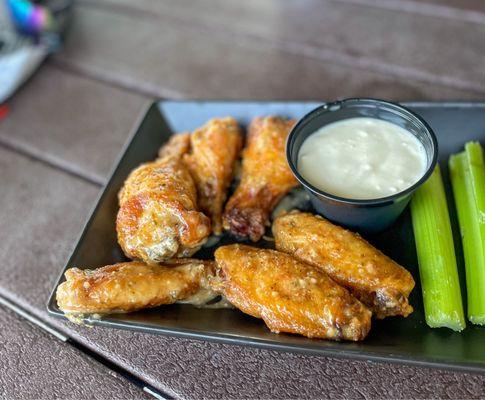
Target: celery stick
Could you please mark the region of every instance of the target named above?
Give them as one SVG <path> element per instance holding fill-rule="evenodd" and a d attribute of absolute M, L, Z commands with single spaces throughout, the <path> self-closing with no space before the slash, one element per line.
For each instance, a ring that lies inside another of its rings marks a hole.
<path fill-rule="evenodd" d="M 468 319 L 471 320 L 472 315 L 475 315 L 475 304 L 477 304 L 478 292 L 477 280 L 474 276 L 474 271 L 476 271 L 484 265 L 483 252 L 479 250 L 481 246 L 480 231 L 478 220 L 477 211 L 471 187 L 471 177 L 467 165 L 467 158 L 465 152 L 450 157 L 449 164 L 450 174 L 462 240 L 466 272 L 467 299 L 468 311 Z"/>
<path fill-rule="evenodd" d="M 416 191 L 411 202 L 411 213 L 418 258 L 426 321 L 430 327 L 447 327 L 456 331 L 462 331 L 466 325 L 464 316 L 452 234 L 447 204 L 439 166 L 438 165 L 428 180 Z"/>
<path fill-rule="evenodd" d="M 473 324 L 485 325 L 485 165 L 481 146 L 477 143 L 467 143 L 465 152 L 451 157 L 449 163 L 453 189 L 460 227 L 463 245 L 465 260 L 468 307 L 468 318 Z"/>
<path fill-rule="evenodd" d="M 474 199 L 475 203 L 476 216 L 474 217 L 479 226 L 480 237 L 475 239 L 475 251 L 481 253 L 482 259 L 485 258 L 485 164 L 482 146 L 477 142 L 470 142 L 465 145 L 465 150 L 467 158 L 467 164 L 466 185 L 468 193 L 473 192 L 468 196 Z M 473 288 L 471 293 L 469 293 L 471 310 L 468 313 L 469 319 L 473 324 L 485 325 L 485 262 L 480 264 L 472 265 L 470 273 L 471 275 L 470 279 Z"/>
<path fill-rule="evenodd" d="M 482 147 L 478 142 L 468 142 L 465 146 L 465 151 L 467 159 L 467 167 L 469 171 L 471 180 L 473 194 L 478 214 L 481 232 L 485 233 L 485 165 Z"/>

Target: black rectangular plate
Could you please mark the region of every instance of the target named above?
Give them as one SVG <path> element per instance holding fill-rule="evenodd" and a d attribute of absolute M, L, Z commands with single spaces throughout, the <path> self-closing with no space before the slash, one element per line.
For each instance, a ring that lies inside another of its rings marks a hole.
<path fill-rule="evenodd" d="M 105 316 L 101 319 L 87 319 L 86 323 L 133 330 L 260 347 L 271 349 L 372 360 L 390 361 L 481 372 L 485 372 L 485 329 L 469 324 L 463 332 L 456 333 L 448 329 L 430 329 L 425 322 L 415 247 L 409 211 L 407 209 L 394 226 L 386 232 L 367 238 L 370 242 L 411 271 L 417 283 L 410 300 L 415 310 L 407 319 L 397 317 L 373 322 L 373 327 L 367 339 L 361 343 L 349 343 L 310 339 L 293 335 L 271 333 L 261 321 L 248 316 L 237 310 L 221 309 L 197 309 L 188 305 L 172 305 L 135 313 Z M 158 148 L 175 132 L 191 131 L 202 125 L 210 118 L 220 116 L 233 116 L 245 127 L 254 116 L 271 114 L 299 118 L 321 103 L 309 102 L 251 102 L 160 101 L 151 105 L 137 127 L 95 208 L 73 253 L 55 286 L 62 282 L 65 269 L 69 266 L 93 268 L 125 260 L 116 240 L 115 221 L 118 208 L 117 193 L 130 171 L 141 163 L 155 158 Z M 463 299 L 466 304 L 462 250 L 449 183 L 447 161 L 450 154 L 461 150 L 467 140 L 479 140 L 485 143 L 485 103 L 407 103 L 407 105 L 425 118 L 436 132 L 440 148 L 440 161 L 446 186 L 455 239 L 455 244 L 461 278 Z M 55 287 L 48 304 L 48 311 L 57 316 L 64 316 L 55 303 Z M 195 255 L 204 258 L 209 257 L 213 249 L 206 249 Z"/>

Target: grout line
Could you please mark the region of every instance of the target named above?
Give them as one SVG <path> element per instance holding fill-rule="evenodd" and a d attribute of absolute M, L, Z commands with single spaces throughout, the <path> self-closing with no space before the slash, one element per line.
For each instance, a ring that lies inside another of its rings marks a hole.
<path fill-rule="evenodd" d="M 143 389 L 143 391 L 147 393 L 153 397 L 158 400 L 169 399 L 169 397 L 162 397 L 164 396 L 160 393 L 154 390 L 153 389 L 153 388 L 148 386 L 144 386 Z"/>
<path fill-rule="evenodd" d="M 129 371 L 111 361 L 104 356 L 97 353 L 85 345 L 67 336 L 62 333 L 13 302 L 0 293 L 0 303 L 14 312 L 60 340 L 71 345 L 89 357 L 94 359 L 106 367 L 122 376 L 150 395 L 157 399 L 165 399 L 170 400 L 175 398 L 147 383 Z M 20 155 L 42 163 L 54 169 L 68 174 L 92 184 L 102 186 L 105 182 L 98 178 L 94 179 L 85 173 L 65 164 L 62 160 L 58 160 L 43 154 L 37 150 L 13 143 L 0 136 L 0 147 L 3 147 Z"/>
<path fill-rule="evenodd" d="M 478 24 L 485 24 L 485 13 L 480 11 L 461 9 L 456 7 L 420 2 L 412 0 L 329 0 L 335 2 L 366 6 L 374 8 L 379 8 L 388 10 L 439 18 Z"/>
<path fill-rule="evenodd" d="M 342 3 L 401 12 L 436 18 L 460 21 L 479 24 L 485 24 L 485 12 L 474 10 L 469 10 L 452 6 L 429 3 L 412 0 L 322 0 L 326 3 Z M 135 5 L 122 4 L 112 0 L 103 0 L 99 1 L 93 0 L 80 0 L 77 5 L 86 6 L 92 6 L 100 9 L 109 10 L 116 8 L 132 15 L 134 14 L 143 17 L 160 15 L 160 13 L 148 11 Z"/>
<path fill-rule="evenodd" d="M 104 356 L 92 350 L 88 347 L 77 341 L 71 338 L 69 338 L 67 342 L 68 343 L 89 357 L 97 361 L 109 369 L 131 382 L 145 392 L 148 393 L 157 399 L 172 400 L 174 397 L 148 384 L 143 380 L 139 378 L 124 368 L 115 363 Z"/>
<path fill-rule="evenodd" d="M 159 98 L 182 99 L 186 97 L 182 92 L 163 87 L 156 87 L 152 84 L 145 83 L 129 77 L 117 74 L 113 71 L 104 69 L 97 68 L 91 65 L 87 66 L 79 63 L 63 60 L 58 57 L 50 58 L 49 65 L 55 68 L 81 76 L 104 84 L 109 86 L 126 90 L 130 92 L 151 98 L 155 97 Z"/>
<path fill-rule="evenodd" d="M 173 397 L 163 392 L 148 384 L 125 369 L 119 366 L 103 356 L 99 354 L 73 339 L 65 335 L 29 312 L 4 296 L 0 294 L 0 305 L 2 305 L 9 309 L 17 315 L 23 318 L 39 328 L 43 331 L 55 337 L 61 341 L 73 347 L 88 357 L 93 359 L 107 368 L 113 371 L 156 399 L 164 399 L 171 400 Z"/>
<path fill-rule="evenodd" d="M 44 322 L 35 316 L 29 313 L 6 298 L 0 295 L 0 304 L 8 308 L 15 313 L 20 316 L 27 320 L 41 329 L 46 332 L 54 336 L 63 342 L 66 342 L 70 339 L 63 334 Z"/>
<path fill-rule="evenodd" d="M 52 168 L 65 173 L 99 187 L 105 186 L 106 180 L 96 174 L 92 174 L 85 171 L 78 167 L 68 163 L 64 160 L 58 158 L 45 153 L 41 150 L 35 148 L 28 145 L 15 142 L 5 137 L 0 135 L 0 146 L 11 151 L 26 157 L 32 160 L 40 162 Z"/>
<path fill-rule="evenodd" d="M 445 75 L 439 76 L 431 72 L 424 71 L 411 67 L 406 67 L 385 62 L 377 61 L 374 58 L 353 56 L 336 51 L 317 47 L 296 42 L 285 42 L 284 46 L 282 40 L 278 43 L 275 39 L 273 47 L 286 51 L 290 53 L 302 55 L 311 58 L 350 68 L 354 68 L 376 73 L 381 73 L 389 77 L 401 78 L 407 80 L 411 78 L 425 83 L 478 94 L 485 94 L 485 83 L 473 82 Z M 257 45 L 263 43 L 255 41 Z"/>
<path fill-rule="evenodd" d="M 166 15 L 159 12 L 149 12 L 131 5 L 117 4 L 109 0 L 102 3 L 95 2 L 91 0 L 85 0 L 78 5 L 99 9 L 105 11 L 113 11 L 125 16 L 135 14 L 157 23 L 163 20 L 165 24 L 180 28 L 183 24 L 184 28 L 199 33 L 212 34 L 219 33 L 218 39 L 241 45 L 251 49 L 257 49 L 261 50 L 276 49 L 292 55 L 302 56 L 332 64 L 381 74 L 403 80 L 413 79 L 429 84 L 477 94 L 485 94 L 485 82 L 475 82 L 444 75 L 438 76 L 433 73 L 410 67 L 406 67 L 390 63 L 379 61 L 373 58 L 362 56 L 354 56 L 347 53 L 311 45 L 300 42 L 274 38 L 270 38 L 256 34 L 236 32 L 229 27 L 222 25 L 215 27 L 207 23 L 195 21 L 180 15 Z M 82 72 L 103 81 L 109 81 L 131 90 L 138 90 L 142 93 L 167 98 L 183 98 L 185 94 L 163 87 L 149 86 L 132 78 L 112 76 L 113 72 L 101 70 L 91 66 L 84 66 L 65 60 L 55 59 L 61 64 L 78 72 Z M 355 2 L 372 0 L 327 0 L 330 1 Z M 140 83 L 144 86 L 139 90 Z"/>

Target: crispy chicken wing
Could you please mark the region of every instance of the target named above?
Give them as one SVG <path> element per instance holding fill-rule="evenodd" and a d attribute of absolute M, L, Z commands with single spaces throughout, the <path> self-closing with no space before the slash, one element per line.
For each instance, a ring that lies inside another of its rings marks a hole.
<path fill-rule="evenodd" d="M 253 241 L 259 240 L 264 233 L 265 227 L 269 222 L 269 216 L 273 208 L 284 195 L 297 185 L 297 181 L 293 175 L 287 163 L 285 153 L 285 145 L 288 134 L 295 121 L 274 117 L 267 117 L 263 118 L 255 118 L 250 125 L 246 148 L 243 152 L 242 176 L 241 181 L 235 192 L 226 205 L 223 220 L 224 228 L 237 236 L 248 237 Z"/>
<path fill-rule="evenodd" d="M 227 203 L 224 213 L 223 220 L 224 229 L 228 230 L 233 234 L 240 237 L 248 237 L 254 242 L 258 241 L 264 233 L 266 227 L 269 223 L 269 217 L 271 212 L 281 198 L 298 184 L 286 162 L 285 149 L 286 139 L 295 121 L 274 117 L 259 118 L 253 119 L 250 127 L 246 147 L 243 152 L 242 172 L 241 181 L 236 190 Z"/>
<path fill-rule="evenodd" d="M 196 252 L 207 239 L 211 231 L 209 219 L 202 213 L 198 211 L 197 202 L 197 192 L 192 178 L 187 168 L 183 162 L 175 157 L 167 157 L 159 160 L 141 165 L 130 174 L 119 194 L 120 207 L 116 223 L 118 242 L 128 257 L 141 260 L 147 263 L 156 263 L 174 257 L 187 257 Z"/>
<path fill-rule="evenodd" d="M 242 135 L 236 120 L 232 117 L 211 119 L 208 123 L 194 132 L 190 137 L 190 153 L 185 155 L 184 159 L 194 179 L 198 192 L 198 200 L 201 211 L 211 218 L 213 232 L 217 235 L 222 234 L 222 213 L 228 190 L 234 174 L 234 168 L 242 146 Z"/>
<path fill-rule="evenodd" d="M 319 269 L 303 263 L 284 253 L 242 245 L 230 245 L 218 248 L 215 253 L 217 268 L 217 277 L 211 280 L 211 285 L 216 291 L 220 291 L 231 303 L 242 311 L 257 318 L 262 318 L 271 331 L 295 333 L 310 337 L 338 340 L 342 339 L 355 341 L 364 339 L 371 327 L 371 312 L 345 289 L 337 284 Z"/>
<path fill-rule="evenodd" d="M 130 262 L 115 264 L 92 270 L 83 270 L 76 268 L 68 269 L 65 274 L 66 280 L 57 288 L 56 297 L 59 308 L 66 313 L 83 313 L 87 314 L 100 313 L 130 312 L 141 309 L 154 307 L 165 304 L 170 304 L 182 300 L 187 303 L 198 294 L 202 293 L 206 296 L 212 292 L 212 297 L 218 296 L 208 287 L 208 278 L 213 275 L 214 267 L 212 262 L 206 262 L 188 259 L 177 265 L 150 265 L 140 262 Z"/>
<path fill-rule="evenodd" d="M 298 259 L 320 268 L 337 282 L 350 290 L 352 294 L 372 309 L 378 318 L 397 315 L 408 316 L 413 310 L 408 301 L 408 297 L 415 284 L 413 278 L 409 272 L 372 246 L 358 235 L 333 224 L 321 217 L 306 213 L 292 212 L 286 215 L 278 217 L 273 224 L 273 231 L 276 248 L 292 255 Z"/>
<path fill-rule="evenodd" d="M 159 150 L 158 157 L 161 159 L 172 158 L 179 159 L 190 150 L 190 133 L 179 133 L 171 136 L 168 142 L 162 146 Z"/>
<path fill-rule="evenodd" d="M 248 237 L 254 242 L 258 241 L 264 233 L 266 227 L 269 223 L 269 217 L 271 212 L 281 198 L 298 184 L 290 169 L 286 160 L 285 149 L 286 139 L 295 121 L 274 117 L 260 117 L 253 120 L 250 127 L 246 147 L 243 152 L 242 174 L 240 183 L 236 190 L 227 203 L 223 219 L 224 229 L 229 230 L 232 234 L 242 237 Z"/>

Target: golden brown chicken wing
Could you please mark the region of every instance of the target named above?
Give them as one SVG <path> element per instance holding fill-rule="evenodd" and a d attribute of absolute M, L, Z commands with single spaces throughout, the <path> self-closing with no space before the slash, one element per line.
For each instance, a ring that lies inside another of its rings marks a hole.
<path fill-rule="evenodd" d="M 215 254 L 217 266 L 217 277 L 211 281 L 211 285 L 216 291 L 220 291 L 231 303 L 242 311 L 257 318 L 262 318 L 271 331 L 295 333 L 310 337 L 341 340 L 363 340 L 371 328 L 371 312 L 345 289 L 337 284 L 319 269 L 300 262 L 285 253 L 241 245 L 231 245 L 218 248 Z"/>
<path fill-rule="evenodd" d="M 409 272 L 372 246 L 358 235 L 333 224 L 321 217 L 307 213 L 297 212 L 292 212 L 276 219 L 272 227 L 277 249 L 290 254 L 302 261 L 320 268 L 338 283 L 350 290 L 352 294 L 372 309 L 378 318 L 397 315 L 408 316 L 413 310 L 408 301 L 408 297 L 415 284 L 413 278 Z"/>
<path fill-rule="evenodd" d="M 242 176 L 241 181 L 235 192 L 226 205 L 223 220 L 224 228 L 237 236 L 248 237 L 253 241 L 259 240 L 264 233 L 265 227 L 269 222 L 269 215 L 280 199 L 288 192 L 297 185 L 297 181 L 293 175 L 286 161 L 285 150 L 286 139 L 295 121 L 274 117 L 266 117 L 264 118 L 255 118 L 251 123 L 246 147 L 243 152 Z"/>
<path fill-rule="evenodd" d="M 147 263 L 156 263 L 174 257 L 187 257 L 196 252 L 207 239 L 211 231 L 209 219 L 202 213 L 198 211 L 197 202 L 197 192 L 192 178 L 185 164 L 177 158 L 167 157 L 157 161 L 141 165 L 130 174 L 119 194 L 120 207 L 116 223 L 118 242 L 128 257 L 141 260 Z"/>
<path fill-rule="evenodd" d="M 198 192 L 198 203 L 201 210 L 211 218 L 213 232 L 217 235 L 222 234 L 222 213 L 224 204 L 227 197 L 227 191 L 231 183 L 234 173 L 234 168 L 242 146 L 242 135 L 236 120 L 230 117 L 213 119 L 190 135 L 190 153 L 185 155 L 184 159 L 194 179 Z"/>
<path fill-rule="evenodd" d="M 179 159 L 190 150 L 190 133 L 182 133 L 180 134 L 176 134 L 171 136 L 168 142 L 161 147 L 158 154 L 159 159 L 174 158 Z"/>
<path fill-rule="evenodd" d="M 202 291 L 207 296 L 208 290 L 216 296 L 208 285 L 208 278 L 213 275 L 214 267 L 212 262 L 206 262 L 189 259 L 177 265 L 149 265 L 139 262 L 130 262 L 115 264 L 92 270 L 83 270 L 76 268 L 68 269 L 65 274 L 66 280 L 57 288 L 56 297 L 59 308 L 66 313 L 84 313 L 82 314 L 129 312 L 184 300 L 189 303 L 192 298 Z"/>

